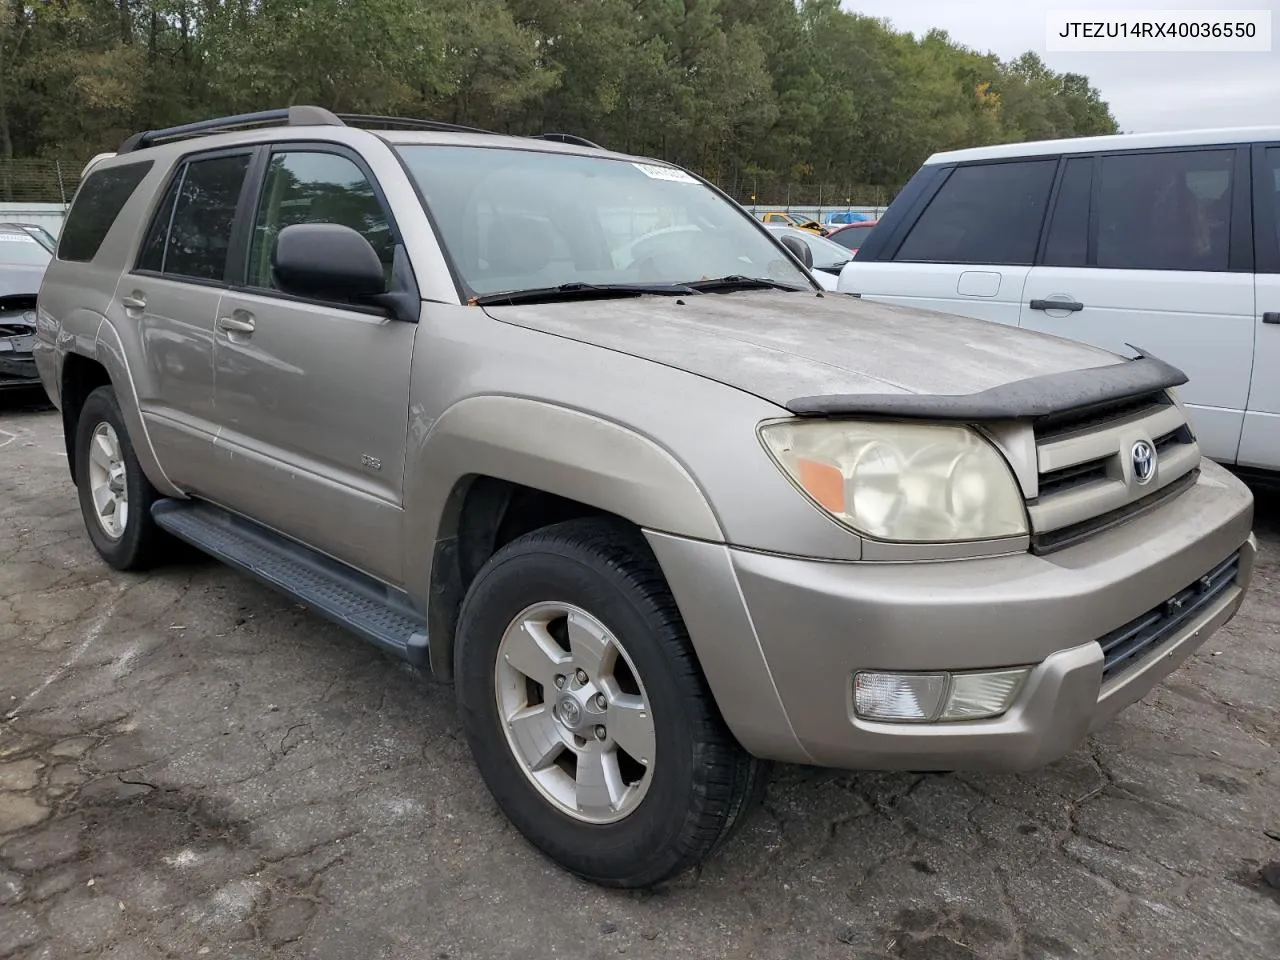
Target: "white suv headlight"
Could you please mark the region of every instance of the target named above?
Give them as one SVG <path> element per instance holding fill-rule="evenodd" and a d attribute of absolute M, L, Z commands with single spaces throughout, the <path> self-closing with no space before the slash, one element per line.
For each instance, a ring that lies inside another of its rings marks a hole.
<path fill-rule="evenodd" d="M 993 539 L 1025 534 L 1028 529 L 1023 497 L 1008 465 L 995 447 L 969 427 L 893 422 L 867 422 L 801 419 L 769 423 L 759 430 L 764 444 L 781 468 L 810 499 L 852 530 L 876 539 L 899 542 L 930 543 Z"/>

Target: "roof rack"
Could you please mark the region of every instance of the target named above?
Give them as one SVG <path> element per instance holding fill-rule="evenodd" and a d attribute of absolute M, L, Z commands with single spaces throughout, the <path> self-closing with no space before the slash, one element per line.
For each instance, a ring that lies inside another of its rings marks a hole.
<path fill-rule="evenodd" d="M 598 144 L 576 135 L 556 132 L 549 132 L 531 136 L 530 139 L 539 139 L 592 148 L 597 149 L 605 149 Z"/>
<path fill-rule="evenodd" d="M 127 138 L 118 149 L 117 153 L 124 154 L 165 141 L 206 133 L 265 125 L 275 125 L 282 121 L 291 126 L 304 125 L 344 125 L 343 121 L 325 108 L 305 105 L 298 105 L 289 107 L 200 121 L 157 130 L 142 131 Z"/>
<path fill-rule="evenodd" d="M 337 114 L 337 118 L 348 125 L 355 126 L 371 125 L 445 132 L 457 132 L 478 134 L 495 135 L 496 132 L 473 127 L 434 120 L 376 115 L 352 114 Z"/>
<path fill-rule="evenodd" d="M 161 129 L 141 131 L 127 138 L 117 150 L 118 155 L 128 153 L 164 142 L 209 133 L 283 124 L 290 126 L 324 125 L 329 126 L 368 126 L 492 135 L 500 135 L 489 130 L 432 120 L 364 114 L 335 114 L 324 108 L 310 105 L 297 105 L 287 107 L 206 120 Z M 605 149 L 599 145 L 576 135 L 550 132 L 528 137 L 597 149 Z"/>

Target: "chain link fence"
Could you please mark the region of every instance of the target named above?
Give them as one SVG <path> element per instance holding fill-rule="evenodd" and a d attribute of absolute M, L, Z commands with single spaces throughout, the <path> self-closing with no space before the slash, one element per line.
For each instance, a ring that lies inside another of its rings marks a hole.
<path fill-rule="evenodd" d="M 713 182 L 756 216 L 769 212 L 782 212 L 823 222 L 848 222 L 848 215 L 854 215 L 853 219 L 878 219 L 901 187 L 859 184 L 812 183 L 746 175 L 728 178 L 714 178 Z"/>
<path fill-rule="evenodd" d="M 0 202 L 39 203 L 69 203 L 80 180 L 80 173 L 86 161 L 72 161 L 57 159 L 0 159 Z"/>
<path fill-rule="evenodd" d="M 737 174 L 732 176 L 711 178 L 719 187 L 744 206 L 757 210 L 778 209 L 812 216 L 848 210 L 884 210 L 900 188 L 863 184 L 813 183 L 790 181 L 778 177 Z M 45 203 L 69 203 L 79 182 L 85 160 L 45 159 L 0 159 L 0 202 Z"/>
<path fill-rule="evenodd" d="M 743 204 L 783 208 L 798 207 L 836 210 L 848 207 L 887 207 L 900 188 L 856 183 L 813 183 L 787 180 L 780 178 L 742 174 L 731 177 L 709 178 L 736 200 Z"/>

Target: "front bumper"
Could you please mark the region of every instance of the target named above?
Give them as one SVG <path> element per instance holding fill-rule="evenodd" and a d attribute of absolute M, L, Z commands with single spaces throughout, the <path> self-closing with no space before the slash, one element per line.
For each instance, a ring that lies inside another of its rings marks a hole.
<path fill-rule="evenodd" d="M 1162 508 L 1058 553 L 930 563 L 830 563 L 744 551 L 651 535 L 724 718 L 747 749 L 763 757 L 849 768 L 933 770 L 1034 768 L 1063 756 L 1123 708 L 1146 694 L 1237 612 L 1251 579 L 1257 544 L 1251 533 L 1254 500 L 1246 487 L 1223 469 L 1207 461 L 1195 486 Z M 921 724 L 872 723 L 854 715 L 851 676 L 859 669 L 897 671 L 978 670 L 1031 665 L 1032 669 L 1009 711 L 990 720 Z M 1165 603 L 1239 551 L 1234 581 L 1167 632 L 1155 646 L 1104 681 L 1101 639 Z M 698 581 L 680 585 L 682 569 L 693 572 L 689 551 L 700 555 Z M 730 581 L 724 579 L 725 565 L 707 551 L 725 550 Z"/>
<path fill-rule="evenodd" d="M 32 353 L 36 338 L 35 331 L 33 327 L 29 333 L 10 334 L 0 331 L 0 389 L 39 386 L 41 382 Z"/>

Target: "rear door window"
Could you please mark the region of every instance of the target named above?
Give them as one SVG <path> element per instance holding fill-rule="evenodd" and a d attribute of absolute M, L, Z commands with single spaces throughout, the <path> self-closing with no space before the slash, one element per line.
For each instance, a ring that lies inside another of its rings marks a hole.
<path fill-rule="evenodd" d="M 1104 156 L 1101 162 L 1097 204 L 1096 266 L 1110 268 L 1193 271 L 1227 271 L 1229 266 L 1234 149 L 1215 149 Z"/>
<path fill-rule="evenodd" d="M 78 191 L 62 230 L 57 252 L 58 259 L 66 261 L 87 262 L 94 258 L 115 220 L 138 186 L 153 166 L 152 160 L 115 166 L 91 172 Z"/>
<path fill-rule="evenodd" d="M 236 212 L 252 154 L 245 153 L 190 160 L 174 179 L 152 221 L 140 255 L 139 268 L 159 272 L 170 276 L 208 281 L 220 281 L 224 279 Z"/>
<path fill-rule="evenodd" d="M 961 166 L 954 170 L 923 212 L 893 257 L 899 261 L 1009 265 L 1032 265 L 1058 160 L 1050 159 Z"/>

